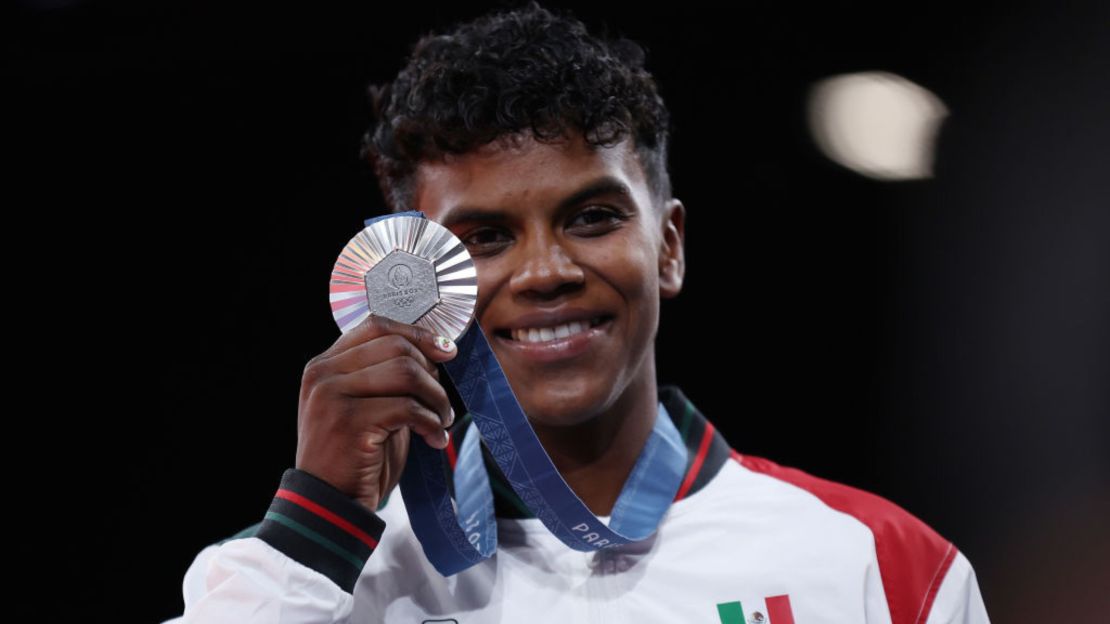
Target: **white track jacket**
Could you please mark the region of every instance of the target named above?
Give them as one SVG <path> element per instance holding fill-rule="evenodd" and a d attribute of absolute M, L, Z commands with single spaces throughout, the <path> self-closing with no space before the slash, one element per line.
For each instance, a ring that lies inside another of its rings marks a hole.
<path fill-rule="evenodd" d="M 186 572 L 183 585 L 185 612 L 171 623 L 239 624 L 376 623 L 430 624 L 607 623 L 800 624 L 830 623 L 919 624 L 985 624 L 989 621 L 971 564 L 957 548 L 909 513 L 881 497 L 735 451 L 675 386 L 662 386 L 659 399 L 688 444 L 688 468 L 682 487 L 656 533 L 644 542 L 587 553 L 571 550 L 552 535 L 505 486 L 497 468 L 488 461 L 496 499 L 499 545 L 495 556 L 453 577 L 443 578 L 430 566 L 410 528 L 401 495 L 394 493 L 376 515 L 311 474 L 288 469 L 264 521 L 231 538 L 201 551 Z M 457 448 L 470 419 L 461 419 L 452 432 L 452 449 Z"/>

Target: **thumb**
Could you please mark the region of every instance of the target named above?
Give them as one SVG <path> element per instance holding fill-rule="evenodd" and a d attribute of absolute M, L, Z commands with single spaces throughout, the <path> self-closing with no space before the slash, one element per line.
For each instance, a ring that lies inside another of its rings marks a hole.
<path fill-rule="evenodd" d="M 432 335 L 432 342 L 435 347 L 435 354 L 437 361 L 445 361 L 454 358 L 457 354 L 457 345 L 448 337 L 440 335 Z"/>

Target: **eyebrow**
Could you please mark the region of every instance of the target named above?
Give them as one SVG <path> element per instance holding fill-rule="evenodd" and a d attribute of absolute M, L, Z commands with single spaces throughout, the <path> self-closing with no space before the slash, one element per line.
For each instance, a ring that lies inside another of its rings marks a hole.
<path fill-rule="evenodd" d="M 617 195 L 627 198 L 632 198 L 631 189 L 622 181 L 612 176 L 604 176 L 586 184 L 560 201 L 558 205 L 558 212 L 573 206 L 602 195 Z M 494 222 L 506 220 L 508 216 L 505 211 L 489 210 L 472 206 L 457 206 L 451 209 L 441 225 L 448 228 L 462 222 Z"/>

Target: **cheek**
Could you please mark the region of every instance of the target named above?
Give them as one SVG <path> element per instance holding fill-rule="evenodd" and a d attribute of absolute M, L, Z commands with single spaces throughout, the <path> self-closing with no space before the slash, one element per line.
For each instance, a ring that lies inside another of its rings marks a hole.
<path fill-rule="evenodd" d="M 490 279 L 484 279 L 480 272 L 478 283 L 478 297 L 475 314 L 476 318 L 482 319 L 492 299 L 494 290 L 494 280 Z"/>
<path fill-rule="evenodd" d="M 481 320 L 488 308 L 500 289 L 506 284 L 510 274 L 501 262 L 486 260 L 476 260 L 475 265 L 478 278 L 478 297 L 475 314 L 476 318 Z"/>
<path fill-rule="evenodd" d="M 638 237 L 628 237 L 618 244 L 610 245 L 603 249 L 593 250 L 590 254 L 590 261 L 600 274 L 612 281 L 624 290 L 648 290 L 659 280 L 655 264 L 655 259 L 647 243 Z"/>
<path fill-rule="evenodd" d="M 637 240 L 610 252 L 607 256 L 602 275 L 617 291 L 627 309 L 625 310 L 630 322 L 626 329 L 631 342 L 636 345 L 643 345 L 650 341 L 657 328 L 659 313 L 659 279 L 655 256 L 645 241 Z"/>

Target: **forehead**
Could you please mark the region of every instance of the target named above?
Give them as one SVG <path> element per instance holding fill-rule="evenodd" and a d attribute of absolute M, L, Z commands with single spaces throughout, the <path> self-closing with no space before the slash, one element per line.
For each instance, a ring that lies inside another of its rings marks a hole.
<path fill-rule="evenodd" d="M 443 161 L 423 162 L 417 167 L 414 208 L 425 213 L 428 218 L 441 222 L 458 208 L 485 208 L 516 212 L 529 209 L 553 209 L 578 192 L 606 180 L 625 186 L 629 192 L 629 198 L 644 208 L 651 204 L 644 173 L 630 138 L 610 147 L 591 147 L 580 134 L 551 144 L 538 141 L 530 135 L 509 140 L 495 141 L 463 155 L 447 155 Z"/>

